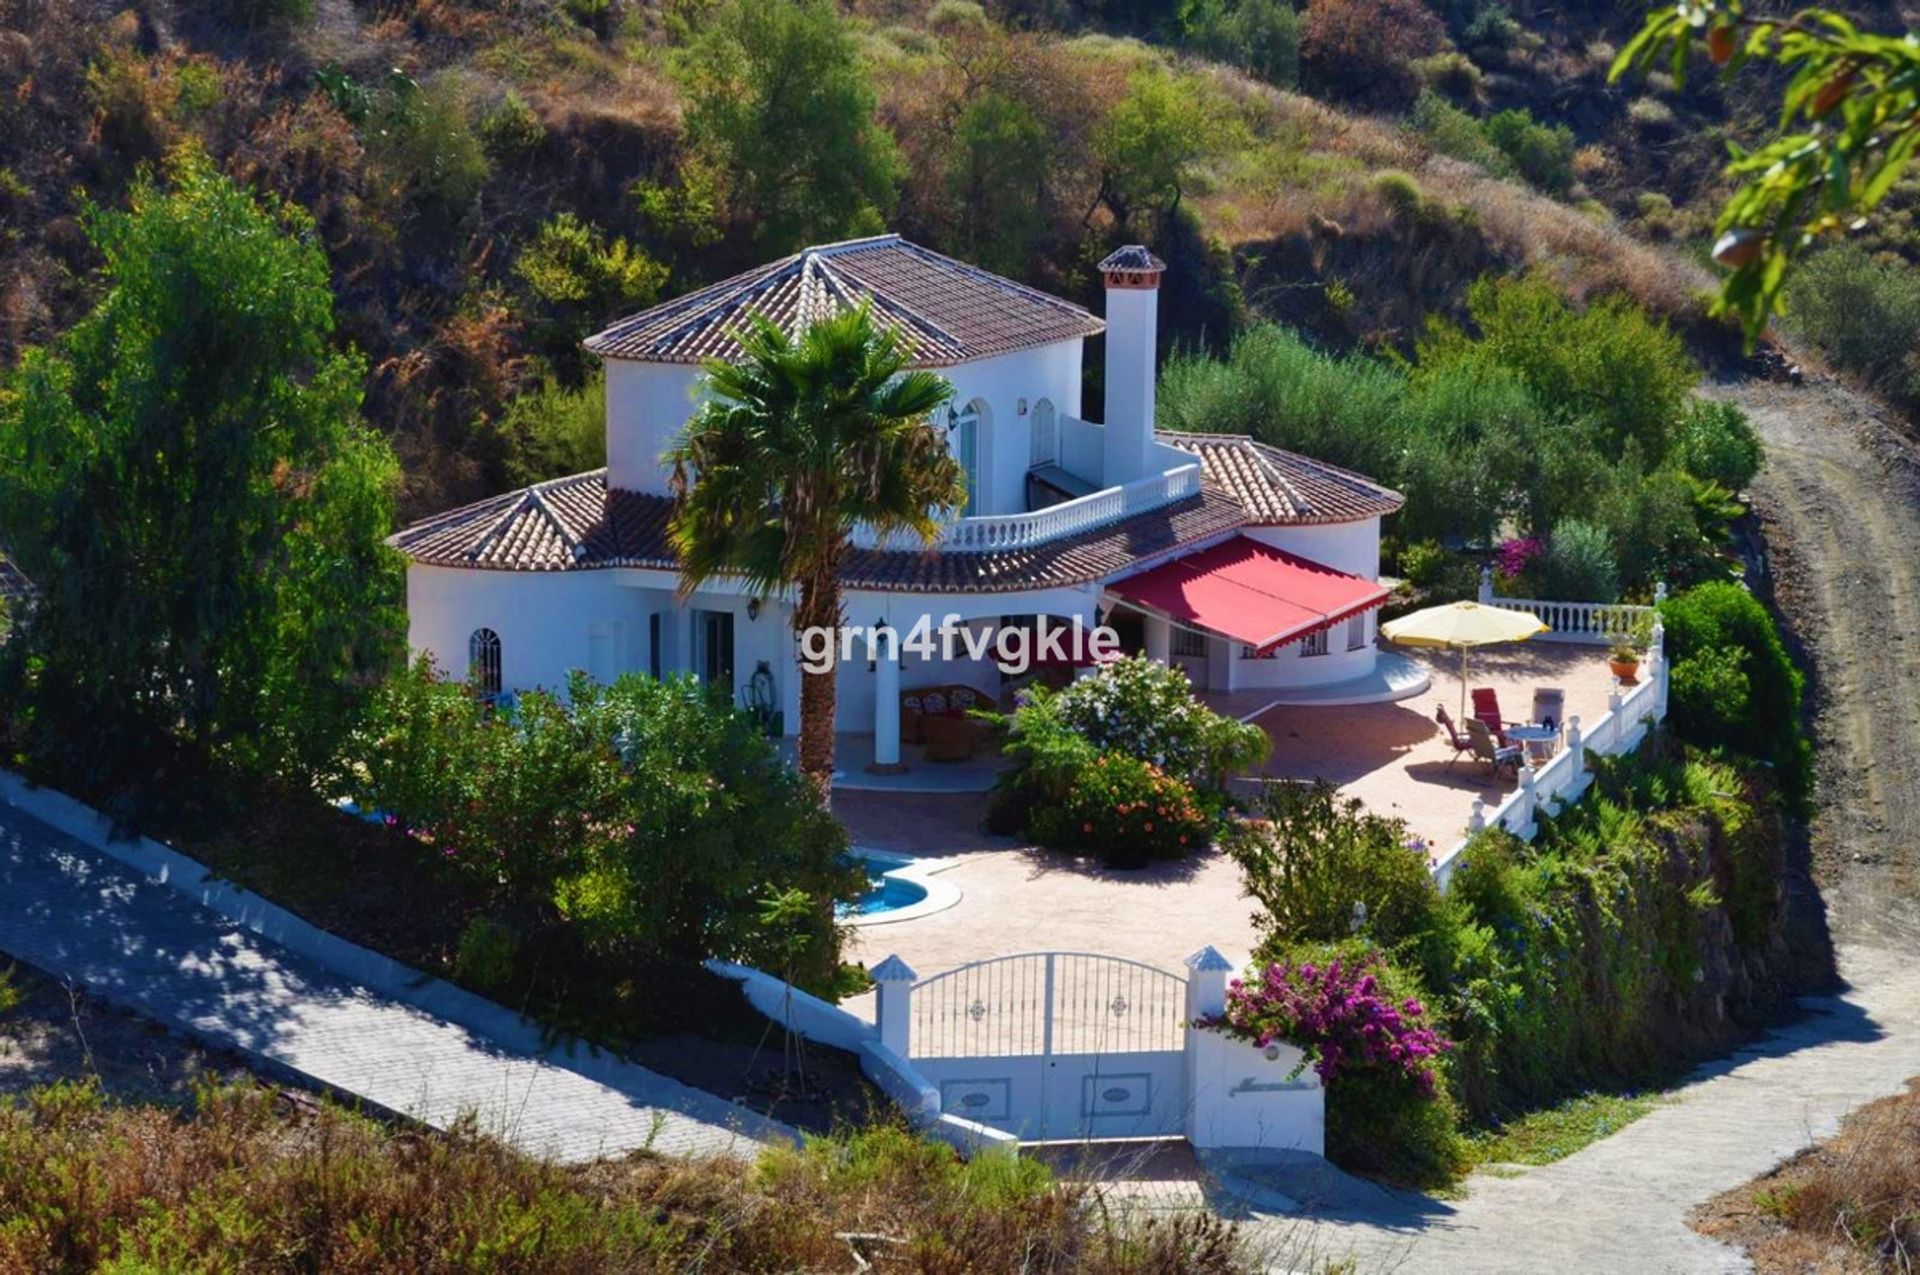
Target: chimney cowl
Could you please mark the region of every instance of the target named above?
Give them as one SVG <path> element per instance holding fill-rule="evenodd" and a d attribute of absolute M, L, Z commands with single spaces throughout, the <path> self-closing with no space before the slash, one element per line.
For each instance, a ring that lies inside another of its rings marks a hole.
<path fill-rule="evenodd" d="M 1144 246 L 1135 244 L 1123 246 L 1107 256 L 1098 265 L 1107 288 L 1153 289 L 1157 287 L 1166 264 Z"/>

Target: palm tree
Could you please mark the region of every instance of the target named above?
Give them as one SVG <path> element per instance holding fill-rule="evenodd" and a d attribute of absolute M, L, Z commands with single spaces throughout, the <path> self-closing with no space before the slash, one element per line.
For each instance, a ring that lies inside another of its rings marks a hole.
<path fill-rule="evenodd" d="M 717 575 L 736 575 L 759 593 L 797 592 L 793 630 L 837 629 L 841 620 L 841 572 L 857 522 L 884 534 L 912 532 L 931 543 L 941 522 L 965 500 L 964 473 L 929 416 L 952 398 L 952 385 L 933 373 L 905 370 L 910 353 L 894 329 L 879 326 L 864 306 L 815 322 L 797 339 L 758 315 L 736 337 L 746 356 L 736 363 L 713 360 L 706 365 L 708 401 L 696 412 L 670 456 L 676 504 L 668 530 L 680 561 L 680 593 L 683 598 Z M 798 765 L 827 795 L 833 766 L 836 674 L 802 671 Z"/>

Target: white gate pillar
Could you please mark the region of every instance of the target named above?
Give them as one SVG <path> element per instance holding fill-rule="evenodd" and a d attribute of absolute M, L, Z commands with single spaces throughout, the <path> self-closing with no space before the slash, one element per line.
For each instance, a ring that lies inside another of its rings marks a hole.
<path fill-rule="evenodd" d="M 1195 1020 L 1223 1012 L 1225 1008 L 1227 979 L 1234 967 L 1217 949 L 1210 945 L 1188 957 L 1184 962 L 1189 972 L 1186 988 L 1186 1015 L 1189 1025 Z"/>
<path fill-rule="evenodd" d="M 1494 598 L 1493 573 L 1490 567 L 1483 566 L 1480 573 L 1477 601 L 1482 605 L 1488 605 L 1492 603 Z"/>
<path fill-rule="evenodd" d="M 882 1045 L 903 1059 L 909 1057 L 911 986 L 918 976 L 898 955 L 891 955 L 869 972 L 877 987 L 877 1025 Z"/>

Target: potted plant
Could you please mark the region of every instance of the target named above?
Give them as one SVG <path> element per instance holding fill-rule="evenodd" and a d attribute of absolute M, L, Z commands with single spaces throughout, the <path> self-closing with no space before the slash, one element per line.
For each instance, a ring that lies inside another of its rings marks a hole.
<path fill-rule="evenodd" d="M 1649 616 L 1641 616 L 1626 635 L 1610 644 L 1608 656 L 1610 670 L 1620 682 L 1626 685 L 1633 685 L 1638 683 L 1638 670 L 1642 660 L 1642 653 L 1651 639 L 1651 625 Z"/>
<path fill-rule="evenodd" d="M 1624 639 L 1615 642 L 1609 647 L 1608 660 L 1610 670 L 1621 683 L 1628 685 L 1637 684 L 1641 652 L 1632 640 Z"/>

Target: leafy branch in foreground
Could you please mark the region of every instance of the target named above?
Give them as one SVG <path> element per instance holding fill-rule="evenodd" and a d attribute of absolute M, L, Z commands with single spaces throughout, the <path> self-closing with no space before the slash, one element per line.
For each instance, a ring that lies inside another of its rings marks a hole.
<path fill-rule="evenodd" d="M 1695 41 L 1704 43 L 1709 58 L 1730 76 L 1754 60 L 1791 70 L 1774 138 L 1753 151 L 1736 146 L 1726 172 L 1741 183 L 1720 214 L 1714 260 L 1730 270 L 1713 311 L 1739 315 L 1750 346 L 1772 313 L 1780 312 L 1783 283 L 1795 257 L 1823 236 L 1859 227 L 1895 184 L 1920 145 L 1920 38 L 1863 32 L 1845 16 L 1813 7 L 1786 18 L 1749 14 L 1743 0 L 1683 0 L 1659 6 L 1616 58 L 1609 76 L 1614 79 L 1667 58 L 1676 84 L 1683 83 Z"/>

